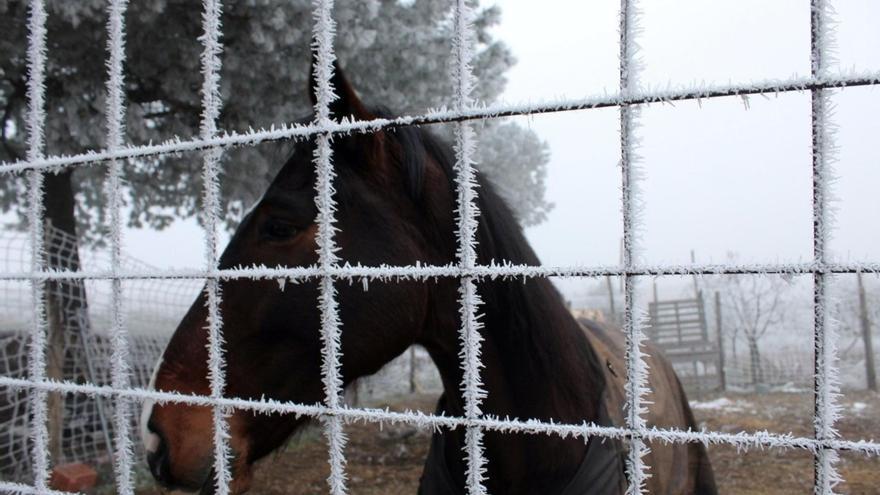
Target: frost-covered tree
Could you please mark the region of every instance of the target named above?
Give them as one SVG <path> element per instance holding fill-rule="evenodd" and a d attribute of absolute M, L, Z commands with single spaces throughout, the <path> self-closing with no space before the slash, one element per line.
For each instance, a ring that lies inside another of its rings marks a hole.
<path fill-rule="evenodd" d="M 493 181 L 500 194 L 513 206 L 521 223 L 525 225 L 534 225 L 543 222 L 554 205 L 545 199 L 546 164 L 550 158 L 550 153 L 548 148 L 533 131 L 524 129 L 511 122 L 501 123 L 489 122 L 484 127 L 482 134 L 483 139 L 479 150 L 478 163 Z"/>
<path fill-rule="evenodd" d="M 336 2 L 335 15 L 339 27 L 336 42 L 339 61 L 366 101 L 381 104 L 398 113 L 419 112 L 451 103 L 452 85 L 449 75 L 452 33 L 452 0 L 352 0 Z M 312 19 L 310 0 L 253 0 L 228 3 L 223 13 L 222 108 L 219 128 L 240 131 L 294 121 L 309 113 L 308 84 Z M 141 0 L 130 3 L 126 17 L 126 139 L 134 145 L 177 137 L 197 136 L 200 113 L 201 10 L 198 2 L 175 0 Z M 106 0 L 48 0 L 47 152 L 53 154 L 99 149 L 104 145 L 106 30 Z M 198 215 L 201 187 L 200 158 L 195 154 L 129 160 L 123 165 L 129 225 L 162 229 L 176 219 Z M 544 199 L 544 171 L 548 156 L 547 146 L 531 131 L 509 123 L 487 123 L 482 131 L 479 164 L 505 195 L 525 225 L 540 222 L 551 206 Z M 26 1 L 0 0 L 0 110 L 3 116 L 0 156 L 3 160 L 21 159 L 25 150 Z M 102 186 L 104 166 L 94 165 L 47 174 L 45 199 L 48 217 L 60 229 L 73 233 L 75 223 L 80 239 L 100 243 L 106 226 Z M 254 201 L 283 162 L 289 143 L 267 143 L 254 148 L 232 149 L 225 154 L 222 196 L 229 227 L 234 226 L 244 207 Z M 479 82 L 475 96 L 489 103 L 503 90 L 506 72 L 515 61 L 506 46 L 492 36 L 490 28 L 499 22 L 499 8 L 480 9 L 476 25 L 478 45 L 475 69 Z M 22 211 L 23 178 L 0 182 L 0 209 Z"/>
<path fill-rule="evenodd" d="M 451 0 L 337 0 L 334 14 L 338 24 L 336 44 L 339 60 L 365 100 L 402 114 L 450 104 L 453 85 L 449 76 L 453 33 Z M 223 14 L 221 90 L 223 105 L 218 124 L 221 130 L 239 131 L 295 121 L 310 113 L 308 86 L 312 16 L 312 0 L 244 0 L 226 3 Z M 201 110 L 200 36 L 202 32 L 201 2 L 189 0 L 137 0 L 129 3 L 126 19 L 125 67 L 126 139 L 132 145 L 197 136 Z M 46 0 L 48 56 L 46 70 L 46 153 L 71 154 L 105 147 L 106 0 Z M 195 216 L 200 212 L 201 158 L 195 153 L 128 160 L 122 166 L 129 226 L 163 229 L 176 219 Z M 497 183 L 525 224 L 539 222 L 549 207 L 543 197 L 544 168 L 548 159 L 546 145 L 528 130 L 509 124 L 487 123 L 481 137 L 483 154 L 477 157 L 485 173 Z M 26 150 L 27 4 L 26 0 L 0 0 L 0 161 L 22 160 Z M 107 168 L 101 165 L 67 168 L 46 174 L 43 198 L 46 216 L 55 227 L 82 241 L 101 243 L 107 227 L 103 182 Z M 225 152 L 221 194 L 228 227 L 234 227 L 245 205 L 254 202 L 283 163 L 290 143 L 271 143 Z M 88 328 L 85 287 L 74 280 L 51 283 L 48 300 L 50 324 L 49 376 L 62 380 L 59 361 L 63 333 Z M 508 49 L 491 35 L 490 28 L 500 20 L 498 8 L 480 9 L 476 25 L 478 44 L 474 68 L 479 81 L 475 96 L 488 103 L 503 91 L 506 72 L 515 61 Z M 0 179 L 0 211 L 24 213 L 24 176 Z M 66 252 L 49 241 L 47 258 L 52 268 L 78 269 L 76 247 Z M 57 450 L 61 434 L 52 434 L 51 450 Z"/>
<path fill-rule="evenodd" d="M 844 379 L 853 378 L 847 376 L 846 371 L 858 373 L 865 377 L 865 385 L 870 389 L 877 390 L 877 373 L 876 364 L 878 360 L 880 344 L 880 336 L 877 336 L 877 324 L 880 320 L 880 284 L 878 278 L 859 274 L 855 277 L 840 276 L 834 280 L 832 301 L 834 302 L 832 315 L 837 322 L 838 340 L 838 353 Z"/>
<path fill-rule="evenodd" d="M 753 386 L 759 386 L 765 382 L 764 371 L 761 352 L 761 341 L 772 331 L 779 328 L 786 321 L 786 311 L 791 312 L 790 290 L 792 282 L 785 278 L 773 275 L 731 274 L 712 278 L 706 281 L 709 288 L 720 293 L 725 322 L 724 327 L 729 338 L 732 352 L 735 359 L 737 343 L 740 339 L 744 340 L 748 350 L 750 378 Z M 728 263 L 732 265 L 737 264 L 739 257 L 734 253 L 728 253 Z"/>

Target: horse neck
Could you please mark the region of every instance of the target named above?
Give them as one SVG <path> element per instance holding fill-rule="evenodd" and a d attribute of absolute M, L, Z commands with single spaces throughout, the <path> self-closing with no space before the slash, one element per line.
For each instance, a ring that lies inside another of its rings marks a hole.
<path fill-rule="evenodd" d="M 595 420 L 599 395 L 603 386 L 602 371 L 581 327 L 571 315 L 558 292 L 547 278 L 537 277 L 524 280 L 483 280 L 475 282 L 483 303 L 477 310 L 483 314 L 482 377 L 488 394 L 483 410 L 489 413 L 521 418 L 563 421 Z M 479 221 L 476 236 L 478 261 L 483 264 L 505 261 L 516 264 L 536 265 L 541 264 L 507 205 L 495 192 L 491 184 L 480 176 Z M 441 369 L 445 382 L 449 400 L 457 400 L 461 374 L 457 328 L 447 328 L 451 324 L 457 327 L 461 322 L 435 318 L 443 327 L 436 334 L 447 341 L 441 348 L 446 353 L 453 352 L 452 359 L 440 359 L 449 370 Z M 434 314 L 445 314 L 451 309 L 447 300 L 446 306 Z M 445 294 L 455 293 L 444 289 Z"/>
<path fill-rule="evenodd" d="M 500 281 L 477 283 L 484 303 L 477 308 L 482 315 L 481 377 L 486 396 L 481 405 L 482 412 L 493 416 L 571 423 L 597 421 L 598 405 L 604 383 L 600 379 L 602 371 L 595 366 L 596 360 L 581 328 L 567 310 L 558 294 L 546 278 L 526 281 Z M 583 459 L 585 444 L 581 440 L 525 434 L 516 435 L 488 432 L 484 439 L 492 491 L 502 493 L 531 493 L 536 490 L 551 493 L 559 490 L 574 475 Z M 444 407 L 446 415 L 463 416 L 465 405 L 461 390 L 463 372 L 461 368 L 458 320 L 451 317 L 445 324 L 431 333 L 441 338 L 424 343 L 439 369 L 444 385 Z M 457 429 L 444 435 L 448 465 L 454 477 L 463 480 L 465 466 L 459 454 L 464 444 L 464 429 Z"/>
<path fill-rule="evenodd" d="M 547 278 L 534 278 L 526 280 L 480 280 L 475 282 L 483 303 L 475 309 L 481 316 L 481 379 L 486 395 L 480 407 L 484 413 L 502 417 L 571 423 L 597 420 L 600 398 L 604 388 L 603 371 L 583 331 L 567 309 L 561 297 Z M 493 486 L 492 492 L 503 493 L 553 492 L 557 482 L 569 480 L 582 462 L 585 446 L 582 440 L 526 434 L 515 435 L 487 432 L 484 439 L 491 485 L 503 480 L 508 486 Z M 418 342 L 426 347 L 440 372 L 444 387 L 444 408 L 447 415 L 464 416 L 465 406 L 461 388 L 463 374 L 460 358 L 458 280 L 446 279 L 435 284 L 423 332 Z M 507 206 L 494 192 L 490 184 L 480 177 L 479 222 L 477 233 L 477 257 L 480 264 L 504 261 L 516 264 L 538 265 L 539 261 Z M 458 428 L 444 435 L 447 465 L 461 481 L 465 467 L 459 454 L 464 444 L 464 429 Z M 431 243 L 440 263 L 456 248 L 457 240 L 449 235 L 453 228 L 438 228 Z M 440 214 L 451 209 L 444 205 L 433 224 L 450 227 L 451 219 Z"/>
<path fill-rule="evenodd" d="M 483 303 L 477 307 L 483 327 L 480 332 L 483 339 L 480 360 L 483 366 L 480 375 L 487 394 L 481 409 L 488 414 L 520 418 L 575 422 L 596 420 L 599 396 L 603 385 L 595 357 L 581 327 L 571 315 L 550 282 L 544 278 L 525 281 L 486 281 L 477 283 Z M 464 407 L 460 386 L 463 374 L 461 366 L 458 321 L 446 320 L 446 327 L 429 333 L 440 337 L 439 342 L 424 343 L 434 358 L 444 382 L 449 413 L 460 414 Z"/>

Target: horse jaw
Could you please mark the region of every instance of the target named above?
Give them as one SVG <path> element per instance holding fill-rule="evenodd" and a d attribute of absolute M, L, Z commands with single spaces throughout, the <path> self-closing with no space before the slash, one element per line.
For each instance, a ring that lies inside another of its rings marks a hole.
<path fill-rule="evenodd" d="M 159 436 L 154 433 L 150 432 L 147 426 L 155 403 L 153 399 L 144 401 L 140 417 L 140 422 L 139 426 L 141 439 L 147 454 L 153 453 L 158 447 L 160 441 Z M 147 388 L 148 391 L 154 391 L 158 372 L 163 362 L 161 355 L 153 370 L 149 384 Z"/>
<path fill-rule="evenodd" d="M 254 465 L 247 462 L 244 455 L 233 455 L 232 464 L 227 466 L 231 480 L 228 483 L 228 493 L 231 495 L 238 495 L 246 493 L 251 487 L 253 480 Z M 176 493 L 185 494 L 214 495 L 217 491 L 217 479 L 216 470 L 213 466 L 208 473 L 200 489 L 194 492 L 187 492 L 181 491 Z"/>

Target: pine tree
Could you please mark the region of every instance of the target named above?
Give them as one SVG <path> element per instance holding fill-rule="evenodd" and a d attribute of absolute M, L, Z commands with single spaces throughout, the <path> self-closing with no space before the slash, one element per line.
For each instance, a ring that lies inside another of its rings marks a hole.
<path fill-rule="evenodd" d="M 450 77 L 452 0 L 350 0 L 337 2 L 335 17 L 338 23 L 336 45 L 339 61 L 366 101 L 384 105 L 396 113 L 416 113 L 451 104 L 452 84 Z M 295 121 L 310 113 L 307 85 L 310 58 L 311 2 L 307 0 L 251 0 L 227 3 L 223 13 L 222 110 L 219 129 L 242 131 Z M 126 17 L 126 140 L 135 145 L 197 135 L 200 115 L 201 10 L 196 3 L 176 0 L 143 0 L 130 3 Z M 106 14 L 104 0 L 48 0 L 47 154 L 74 153 L 103 148 L 106 59 Z M 533 132 L 511 123 L 487 122 L 482 131 L 477 165 L 497 184 L 525 225 L 540 222 L 551 206 L 544 199 L 545 166 L 549 158 L 547 147 Z M 129 160 L 123 165 L 129 226 L 162 229 L 175 220 L 199 214 L 201 189 L 200 160 L 196 154 Z M 26 1 L 0 0 L 0 109 L 3 115 L 0 160 L 20 160 L 25 150 Z M 106 227 L 103 188 L 104 166 L 93 165 L 47 174 L 45 198 L 48 218 L 59 228 L 86 242 L 101 243 Z M 258 197 L 282 163 L 290 143 L 268 143 L 257 147 L 233 149 L 225 153 L 222 192 L 228 227 L 234 227 L 243 209 Z M 504 88 L 506 72 L 515 60 L 504 44 L 492 37 L 491 27 L 500 21 L 498 7 L 480 9 L 477 25 L 479 47 L 475 68 L 479 81 L 475 97 L 492 103 Z M 23 212 L 23 177 L 0 182 L 0 210 Z"/>

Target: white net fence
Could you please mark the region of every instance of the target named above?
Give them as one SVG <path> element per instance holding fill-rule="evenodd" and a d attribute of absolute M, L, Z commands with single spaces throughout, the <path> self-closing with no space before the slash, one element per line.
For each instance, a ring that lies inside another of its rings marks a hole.
<path fill-rule="evenodd" d="M 61 323 L 56 341 L 48 349 L 48 362 L 54 378 L 76 383 L 111 385 L 112 288 L 106 281 L 86 280 L 71 284 L 52 284 L 48 293 L 51 300 L 65 300 L 65 306 L 49 309 L 49 317 Z M 133 385 L 146 386 L 156 362 L 174 329 L 200 289 L 200 283 L 192 280 L 141 280 L 127 281 L 124 289 L 128 295 L 124 303 L 128 336 L 130 380 Z M 112 442 L 113 428 L 110 421 L 113 417 L 112 401 L 105 397 L 68 394 L 62 396 L 60 442 L 55 461 L 61 463 L 75 461 L 105 461 L 109 460 L 108 447 Z M 23 379 L 27 377 L 29 356 L 27 351 L 31 340 L 32 314 L 26 310 L 30 305 L 28 285 L 4 280 L 0 284 L 0 376 Z M 21 389 L 3 388 L 0 398 L 0 429 L 5 433 L 0 440 L 0 473 L 8 479 L 23 479 L 31 473 L 31 457 L 28 453 L 30 409 L 26 393 Z M 9 232 L 3 234 L 3 248 L 0 266 L 4 272 L 27 270 L 31 262 L 30 242 L 26 235 Z M 47 226 L 46 244 L 55 255 L 69 257 L 78 245 L 71 236 Z M 82 250 L 79 259 L 82 267 L 106 266 L 108 252 Z M 124 256 L 120 261 L 122 267 L 135 269 L 152 269 L 148 265 Z"/>
<path fill-rule="evenodd" d="M 721 443 L 742 448 L 793 448 L 809 450 L 815 458 L 815 493 L 831 493 L 841 477 L 836 465 L 841 449 L 880 456 L 880 444 L 872 441 L 841 439 L 834 428 L 839 416 L 835 328 L 828 316 L 827 286 L 836 273 L 880 272 L 878 262 L 834 263 L 825 248 L 832 229 L 829 206 L 834 149 L 829 97 L 833 89 L 878 84 L 880 72 L 832 74 L 828 58 L 833 34 L 829 1 L 811 1 L 811 74 L 782 81 L 762 81 L 711 87 L 677 87 L 656 92 L 639 84 L 637 1 L 620 0 L 620 93 L 573 100 L 487 107 L 474 100 L 471 64 L 474 55 L 473 6 L 465 0 L 457 1 L 454 18 L 455 40 L 451 48 L 456 94 L 449 108 L 413 116 L 367 121 L 334 121 L 331 116 L 334 27 L 331 0 L 314 0 L 314 38 L 316 98 L 314 122 L 237 134 L 220 132 L 216 126 L 221 104 L 219 93 L 221 10 L 220 0 L 204 0 L 201 70 L 204 76 L 201 131 L 198 137 L 147 146 L 125 146 L 123 127 L 124 0 L 109 1 L 107 149 L 71 156 L 44 156 L 44 70 L 46 58 L 46 14 L 42 0 L 33 0 L 29 16 L 28 151 L 25 161 L 0 165 L 0 174 L 27 173 L 31 267 L 2 274 L 4 280 L 28 282 L 33 307 L 25 377 L 2 376 L 0 386 L 27 394 L 30 417 L 28 450 L 32 460 L 32 483 L 0 482 L 0 489 L 18 493 L 52 493 L 49 487 L 48 392 L 79 393 L 113 402 L 115 480 L 119 493 L 132 494 L 133 442 L 127 428 L 137 402 L 148 399 L 213 407 L 215 492 L 228 494 L 230 481 L 227 412 L 234 408 L 258 412 L 299 414 L 319 419 L 325 428 L 330 460 L 329 492 L 346 493 L 343 423 L 355 420 L 384 423 L 403 422 L 434 429 L 462 427 L 466 430 L 466 483 L 469 494 L 485 493 L 483 434 L 488 430 L 586 438 L 595 436 L 625 439 L 629 448 L 627 473 L 630 493 L 642 493 L 649 468 L 642 463 L 650 441 Z M 808 90 L 812 96 L 814 258 L 809 262 L 756 265 L 647 266 L 640 264 L 641 165 L 638 154 L 639 109 L 644 104 L 723 97 L 773 94 Z M 660 429 L 645 424 L 643 400 L 648 372 L 642 356 L 642 318 L 635 300 L 640 278 L 651 275 L 726 274 L 807 274 L 813 276 L 815 433 L 807 438 L 759 432 L 733 433 Z M 610 267 L 542 267 L 477 264 L 474 246 L 478 216 L 472 154 L 477 145 L 473 119 L 597 108 L 619 106 L 624 254 L 622 265 Z M 480 411 L 485 392 L 480 376 L 480 302 L 475 282 L 489 277 L 604 276 L 623 276 L 625 288 L 623 325 L 627 344 L 626 424 L 620 427 L 495 418 Z M 334 171 L 329 138 L 340 133 L 437 122 L 455 122 L 459 246 L 457 262 L 447 266 L 368 267 L 340 265 L 334 253 Z M 340 324 L 334 285 L 338 281 L 450 277 L 459 278 L 464 415 L 459 417 L 393 412 L 345 406 L 340 375 Z M 310 267 L 217 269 L 220 157 L 229 146 L 252 146 L 269 140 L 316 138 L 319 263 Z M 322 317 L 324 404 L 314 405 L 225 397 L 219 280 L 235 278 L 318 279 Z M 206 232 L 204 270 L 154 270 L 147 267 L 126 267 L 120 251 L 120 169 L 128 159 L 191 150 L 203 151 L 203 216 Z M 131 280 L 204 279 L 209 315 L 209 361 L 211 394 L 198 396 L 150 391 L 136 385 L 130 353 L 130 325 L 122 302 L 131 298 L 124 282 Z M 44 253 L 41 193 L 44 171 L 73 166 L 108 162 L 107 192 L 110 209 L 110 269 L 47 272 Z M 71 280 L 102 280 L 110 284 L 110 385 L 53 379 L 47 372 L 47 309 L 41 294 L 48 281 Z"/>
<path fill-rule="evenodd" d="M 112 329 L 111 287 L 105 280 L 77 280 L 73 287 L 52 285 L 47 293 L 52 300 L 64 300 L 68 307 L 55 309 L 60 315 L 59 341 L 53 343 L 48 351 L 50 367 L 57 367 L 54 378 L 76 383 L 110 386 L 112 382 L 110 333 Z M 130 378 L 132 386 L 147 387 L 154 368 L 170 337 L 204 284 L 194 279 L 133 279 L 125 282 L 123 307 L 128 335 Z M 83 462 L 109 464 L 112 456 L 113 426 L 110 421 L 113 417 L 112 401 L 99 395 L 67 394 L 62 396 L 58 452 L 54 456 L 54 463 Z M 349 402 L 371 403 L 417 391 L 438 391 L 441 386 L 436 371 L 424 349 L 415 348 L 386 365 L 380 372 L 358 381 L 350 394 Z M 0 376 L 26 380 L 32 314 L 28 310 L 30 299 L 27 284 L 0 279 Z M 3 387 L 0 392 L 0 474 L 5 479 L 24 481 L 32 476 L 29 446 L 29 406 L 26 390 Z M 76 239 L 62 231 L 46 225 L 46 249 L 65 260 L 60 265 L 68 267 L 76 251 L 79 264 L 85 270 L 109 265 L 110 255 L 106 250 L 77 248 Z M 23 233 L 7 231 L 0 233 L 0 271 L 7 273 L 26 271 L 30 265 L 30 239 Z M 124 254 L 119 263 L 126 269 L 150 271 L 156 268 Z M 135 432 L 138 426 L 133 420 L 130 431 Z"/>

